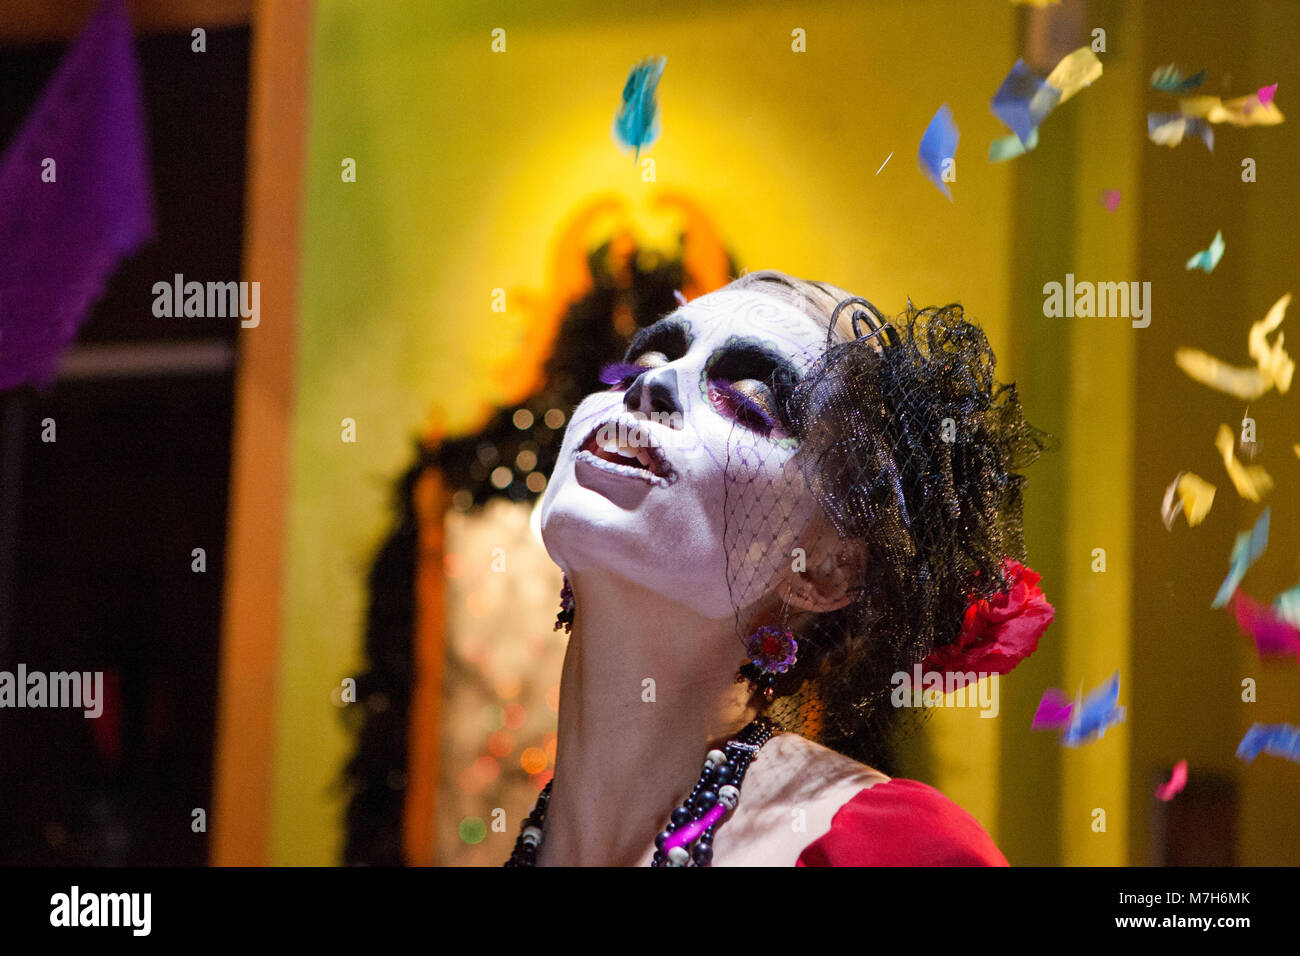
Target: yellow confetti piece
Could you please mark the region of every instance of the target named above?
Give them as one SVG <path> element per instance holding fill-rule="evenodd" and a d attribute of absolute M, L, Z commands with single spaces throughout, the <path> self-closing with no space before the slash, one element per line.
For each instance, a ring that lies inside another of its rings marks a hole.
<path fill-rule="evenodd" d="M 1296 365 L 1283 348 L 1283 334 L 1279 332 L 1277 340 L 1271 347 L 1265 337 L 1277 329 L 1284 317 L 1292 296 L 1288 292 L 1273 305 L 1264 319 L 1252 324 L 1248 337 L 1248 352 L 1256 361 L 1262 377 L 1271 380 L 1281 394 L 1285 394 L 1289 389 Z"/>
<path fill-rule="evenodd" d="M 1061 92 L 1057 106 L 1091 84 L 1102 75 L 1103 69 L 1102 63 L 1089 47 L 1081 47 L 1063 58 L 1047 77 L 1047 82 Z"/>
<path fill-rule="evenodd" d="M 1275 486 L 1271 477 L 1263 467 L 1258 465 L 1244 466 L 1235 457 L 1233 431 L 1225 424 L 1221 424 L 1215 440 L 1215 446 L 1222 456 L 1225 468 L 1239 495 L 1256 503 Z"/>
<path fill-rule="evenodd" d="M 1258 398 L 1276 386 L 1280 394 L 1286 394 L 1291 385 L 1296 365 L 1283 347 L 1284 337 L 1279 330 L 1276 342 L 1270 345 L 1265 336 L 1277 329 L 1283 319 L 1292 295 L 1287 292 L 1272 306 L 1265 318 L 1252 324 L 1248 334 L 1248 352 L 1257 364 L 1255 368 L 1232 366 L 1200 350 L 1184 347 L 1175 350 L 1175 362 L 1189 377 L 1212 388 L 1248 401 Z"/>
<path fill-rule="evenodd" d="M 1017 5 L 1030 6 L 1038 8 L 1043 8 L 1049 6 L 1059 5 L 1062 0 L 1011 0 L 1013 5 Z"/>
<path fill-rule="evenodd" d="M 1265 104 L 1260 101 L 1256 92 L 1245 96 L 1226 101 L 1216 96 L 1202 96 L 1179 99 L 1180 112 L 1187 116 L 1201 117 L 1211 124 L 1226 123 L 1241 127 L 1278 125 L 1284 121 L 1284 116 L 1273 101 Z"/>
<path fill-rule="evenodd" d="M 1177 489 L 1182 507 L 1189 526 L 1194 527 L 1203 521 L 1210 510 L 1214 499 L 1216 488 L 1193 473 L 1185 473 L 1177 482 Z"/>
<path fill-rule="evenodd" d="M 1178 348 L 1175 352 L 1175 362 L 1190 378 L 1217 390 L 1247 400 L 1259 398 L 1272 387 L 1261 374 L 1258 368 L 1243 368 L 1229 365 L 1202 351 L 1190 348 Z"/>

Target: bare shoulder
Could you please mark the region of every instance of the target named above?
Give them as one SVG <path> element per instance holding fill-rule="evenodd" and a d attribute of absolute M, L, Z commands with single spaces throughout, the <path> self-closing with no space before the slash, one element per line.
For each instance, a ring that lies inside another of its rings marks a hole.
<path fill-rule="evenodd" d="M 713 865 L 792 865 L 802 850 L 827 832 L 837 811 L 864 789 L 889 780 L 883 773 L 797 734 L 785 732 L 775 735 L 762 749 L 746 774 L 736 817 L 719 831 Z"/>

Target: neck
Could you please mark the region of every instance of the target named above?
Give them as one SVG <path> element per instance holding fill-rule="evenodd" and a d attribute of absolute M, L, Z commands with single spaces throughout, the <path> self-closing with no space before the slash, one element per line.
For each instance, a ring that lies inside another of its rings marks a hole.
<path fill-rule="evenodd" d="M 726 741 L 756 716 L 747 686 L 734 680 L 745 653 L 732 619 L 710 620 L 637 584 L 601 571 L 569 575 L 575 598 L 575 616 L 563 668 L 558 719 L 556 771 L 537 860 L 539 865 L 636 865 L 653 851 L 653 839 L 697 780 L 708 750 Z"/>

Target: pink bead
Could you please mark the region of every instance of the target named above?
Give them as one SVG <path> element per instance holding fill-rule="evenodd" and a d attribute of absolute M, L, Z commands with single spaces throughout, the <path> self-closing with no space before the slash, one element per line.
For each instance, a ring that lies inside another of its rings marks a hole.
<path fill-rule="evenodd" d="M 679 846 L 683 847 L 693 841 L 721 818 L 726 812 L 726 806 L 719 802 L 700 819 L 684 826 L 673 832 L 665 841 L 662 851 L 665 855 L 672 849 Z"/>

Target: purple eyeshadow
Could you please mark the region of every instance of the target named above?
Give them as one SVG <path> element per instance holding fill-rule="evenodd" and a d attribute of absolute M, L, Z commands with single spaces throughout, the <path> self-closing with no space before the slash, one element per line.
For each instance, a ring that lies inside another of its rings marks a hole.
<path fill-rule="evenodd" d="M 621 385 L 629 379 L 634 378 L 648 370 L 646 366 L 623 362 L 615 362 L 602 365 L 599 374 L 599 380 L 603 383 L 609 385 Z"/>

